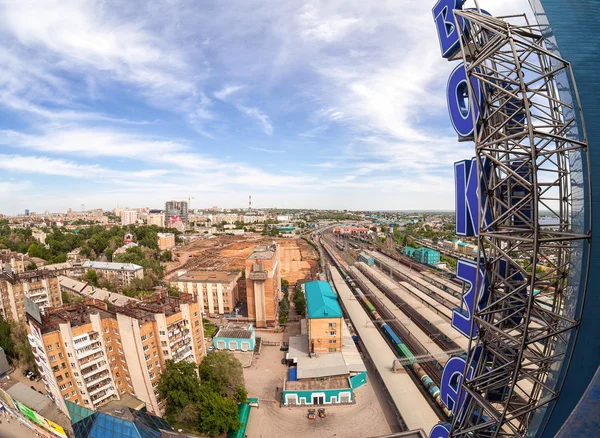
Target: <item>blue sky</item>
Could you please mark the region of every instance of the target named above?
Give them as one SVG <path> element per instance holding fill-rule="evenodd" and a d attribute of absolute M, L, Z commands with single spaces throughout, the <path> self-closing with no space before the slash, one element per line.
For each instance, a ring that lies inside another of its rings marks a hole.
<path fill-rule="evenodd" d="M 248 0 L 136 2 L 24 0 L 0 3 L 0 214 L 20 213 L 26 208 L 39 212 L 86 208 L 163 207 L 166 200 L 193 196 L 192 207 L 244 207 L 251 193 L 254 207 L 366 209 L 453 209 L 452 162 L 472 156 L 473 144 L 457 142 L 446 112 L 445 81 L 455 65 L 441 59 L 431 11 L 435 1 L 313 1 Z M 527 0 L 481 1 L 481 5 L 495 15 L 529 11 Z"/>

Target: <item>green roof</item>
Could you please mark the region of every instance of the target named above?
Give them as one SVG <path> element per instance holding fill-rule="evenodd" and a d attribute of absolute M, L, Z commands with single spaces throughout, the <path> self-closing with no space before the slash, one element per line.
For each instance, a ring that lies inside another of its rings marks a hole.
<path fill-rule="evenodd" d="M 306 301 L 307 302 L 308 318 L 314 319 L 317 318 L 342 318 L 342 312 L 338 302 L 338 297 L 332 290 L 328 282 L 320 281 L 313 281 L 311 282 L 305 283 Z"/>
<path fill-rule="evenodd" d="M 65 400 L 66 405 L 69 415 L 72 424 L 76 423 L 89 416 L 94 414 L 95 411 L 71 402 Z"/>

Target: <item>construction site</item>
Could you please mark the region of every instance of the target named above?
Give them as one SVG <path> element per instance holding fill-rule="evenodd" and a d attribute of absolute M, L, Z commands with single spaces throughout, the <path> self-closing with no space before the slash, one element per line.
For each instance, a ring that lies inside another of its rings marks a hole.
<path fill-rule="evenodd" d="M 176 277 L 179 270 L 214 270 L 223 271 L 244 269 L 244 262 L 256 246 L 269 244 L 275 241 L 280 247 L 281 277 L 293 285 L 299 280 L 307 278 L 314 278 L 318 272 L 318 252 L 304 240 L 299 238 L 283 238 L 275 239 L 257 235 L 247 236 L 224 236 L 207 239 L 198 239 L 179 248 L 174 249 L 174 261 L 165 264 L 166 268 L 165 280 L 169 281 Z"/>

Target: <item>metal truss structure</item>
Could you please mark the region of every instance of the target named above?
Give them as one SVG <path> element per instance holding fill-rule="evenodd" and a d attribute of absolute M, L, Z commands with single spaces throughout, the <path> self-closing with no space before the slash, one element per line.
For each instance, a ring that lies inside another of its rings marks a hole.
<path fill-rule="evenodd" d="M 477 78 L 483 91 L 482 101 L 471 100 L 471 110 L 478 109 L 481 115 L 474 132 L 478 174 L 480 178 L 479 245 L 483 277 L 477 286 L 479 307 L 475 310 L 472 325 L 477 324 L 479 336 L 471 341 L 461 393 L 465 398 L 464 416 L 453 419 L 451 437 L 526 437 L 533 417 L 548 407 L 559 395 L 562 381 L 556 377 L 561 365 L 569 362 L 568 343 L 577 333 L 581 306 L 573 308 L 565 298 L 580 291 L 569 289 L 568 276 L 575 263 L 587 272 L 586 246 L 581 243 L 590 237 L 590 230 L 578 225 L 577 214 L 581 215 L 580 202 L 582 185 L 590 186 L 588 169 L 574 169 L 587 166 L 587 144 L 574 138 L 573 131 L 584 125 L 569 64 L 546 49 L 544 38 L 538 26 L 530 25 L 525 16 L 496 18 L 474 10 L 454 10 L 455 20 L 463 36 L 460 41 L 470 95 L 474 96 L 472 79 Z M 567 73 L 575 103 L 561 101 L 556 75 Z M 573 180 L 572 174 L 585 175 L 583 183 Z"/>

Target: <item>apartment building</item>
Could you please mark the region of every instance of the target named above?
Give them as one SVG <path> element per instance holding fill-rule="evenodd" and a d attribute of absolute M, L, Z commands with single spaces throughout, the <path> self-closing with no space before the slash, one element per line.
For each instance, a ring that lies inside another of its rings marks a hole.
<path fill-rule="evenodd" d="M 165 227 L 165 216 L 164 214 L 156 213 L 149 213 L 147 216 L 147 225 L 155 225 L 161 227 Z"/>
<path fill-rule="evenodd" d="M 14 273 L 4 272 L 0 273 L 0 312 L 5 320 L 25 321 L 25 298 L 28 297 L 43 310 L 49 307 L 62 305 L 62 298 L 57 278 L 52 273 L 42 270 L 35 270 L 18 274 Z"/>
<path fill-rule="evenodd" d="M 206 353 L 200 303 L 189 296 L 179 298 L 163 296 L 153 303 L 129 303 L 124 306 L 108 306 L 102 301 L 87 298 L 81 303 L 50 309 L 42 316 L 33 309 L 27 312 L 29 340 L 47 391 L 62 410 L 66 412 L 65 400 L 91 409 L 95 409 L 128 393 L 145 402 L 148 410 L 159 415 L 163 412 L 165 401 L 160 398 L 157 386 L 167 359 L 200 363 Z"/>
<path fill-rule="evenodd" d="M 137 222 L 138 216 L 138 212 L 134 210 L 123 210 L 120 215 L 121 219 L 121 225 L 127 225 L 134 224 Z"/>
<path fill-rule="evenodd" d="M 249 318 L 254 320 L 256 327 L 276 326 L 278 322 L 278 303 L 282 297 L 281 288 L 279 253 L 279 246 L 275 244 L 267 246 L 258 246 L 254 249 L 253 253 L 249 255 L 245 262 L 246 292 Z"/>
<path fill-rule="evenodd" d="M 14 273 L 23 273 L 25 270 L 26 264 L 29 264 L 29 260 L 25 260 L 25 255 L 15 252 L 4 252 L 0 254 L 0 272 L 5 271 L 10 271 Z"/>
<path fill-rule="evenodd" d="M 129 286 L 132 280 L 136 278 L 142 279 L 144 277 L 143 268 L 144 267 L 131 263 L 105 262 L 87 261 L 81 265 L 85 273 L 90 270 L 94 270 L 106 278 L 116 280 L 121 286 L 125 287 Z"/>
<path fill-rule="evenodd" d="M 307 322 L 309 351 L 312 353 L 328 353 L 341 351 L 342 345 L 342 320 L 343 316 L 338 301 L 337 295 L 333 292 L 329 283 L 322 281 L 313 281 L 304 284 L 307 307 Z"/>
<path fill-rule="evenodd" d="M 186 272 L 184 271 L 169 284 L 176 286 L 180 292 L 187 293 L 198 299 L 203 305 L 203 312 L 209 315 L 219 315 L 230 314 L 233 310 L 238 301 L 237 286 L 238 281 L 241 277 L 241 272 L 207 271 L 192 271 Z"/>
<path fill-rule="evenodd" d="M 173 233 L 159 233 L 157 234 L 158 238 L 158 246 L 160 250 L 168 250 L 174 248 L 176 244 L 175 234 Z"/>

